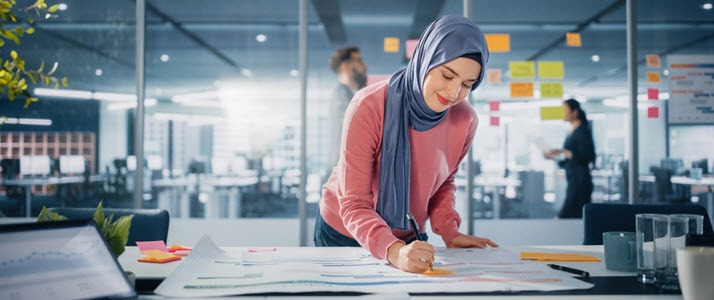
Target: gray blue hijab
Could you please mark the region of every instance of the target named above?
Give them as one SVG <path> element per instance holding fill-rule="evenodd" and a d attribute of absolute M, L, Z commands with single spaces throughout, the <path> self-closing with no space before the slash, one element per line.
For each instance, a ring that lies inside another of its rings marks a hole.
<path fill-rule="evenodd" d="M 480 53 L 482 67 L 479 77 L 472 87 L 472 91 L 481 83 L 489 54 L 485 38 L 479 27 L 467 18 L 456 15 L 446 15 L 432 22 L 422 34 L 413 55 L 406 68 L 398 71 L 391 76 L 388 87 L 385 107 L 384 126 L 382 140 L 382 150 L 379 175 L 379 189 L 376 210 L 391 228 L 409 230 L 409 225 L 406 215 L 409 211 L 410 175 L 410 149 L 409 126 L 418 131 L 427 131 L 440 123 L 447 111 L 436 113 L 428 107 L 422 93 L 422 85 L 427 73 L 432 69 L 459 57 L 477 57 Z"/>

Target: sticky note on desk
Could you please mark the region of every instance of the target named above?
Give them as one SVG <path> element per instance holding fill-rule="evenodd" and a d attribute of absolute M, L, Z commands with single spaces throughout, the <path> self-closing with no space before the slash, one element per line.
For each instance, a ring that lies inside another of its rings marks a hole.
<path fill-rule="evenodd" d="M 432 276 L 440 276 L 454 274 L 456 273 L 453 271 L 441 268 L 435 268 L 432 270 L 428 270 L 424 272 L 422 272 L 423 275 Z"/>
<path fill-rule="evenodd" d="M 145 251 L 156 250 L 164 252 L 168 252 L 169 251 L 166 246 L 164 242 L 165 241 L 158 240 L 160 241 L 148 241 L 138 242 L 137 240 L 136 244 L 139 249 L 139 251 L 143 253 Z"/>
<path fill-rule="evenodd" d="M 191 247 L 181 246 L 176 244 L 172 244 L 170 248 L 169 247 L 168 252 L 172 252 L 172 253 L 178 250 L 187 250 L 189 251 L 193 249 Z"/>
<path fill-rule="evenodd" d="M 590 255 L 583 255 L 575 253 L 557 253 L 535 252 L 524 252 L 519 253 L 521 254 L 521 260 L 553 261 L 576 262 L 600 262 L 601 260 L 594 256 Z"/>
<path fill-rule="evenodd" d="M 158 250 L 149 250 L 141 252 L 147 256 L 138 259 L 137 262 L 160 263 L 164 263 L 182 259 L 181 257 Z"/>

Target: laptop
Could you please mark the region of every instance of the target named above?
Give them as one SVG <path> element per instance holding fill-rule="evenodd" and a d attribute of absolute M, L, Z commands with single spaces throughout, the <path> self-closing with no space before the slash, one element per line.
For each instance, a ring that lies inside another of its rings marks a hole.
<path fill-rule="evenodd" d="M 0 227 L 0 299 L 77 299 L 100 298 L 135 298 L 136 293 L 93 220 L 82 220 L 4 225 Z"/>

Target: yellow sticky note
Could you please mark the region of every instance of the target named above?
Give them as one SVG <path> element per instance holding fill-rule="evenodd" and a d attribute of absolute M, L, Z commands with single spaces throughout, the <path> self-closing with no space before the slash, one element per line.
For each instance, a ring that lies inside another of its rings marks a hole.
<path fill-rule="evenodd" d="M 492 83 L 501 83 L 502 79 L 502 74 L 500 69 L 488 69 L 487 72 L 487 82 Z"/>
<path fill-rule="evenodd" d="M 580 47 L 582 46 L 581 41 L 581 37 L 580 33 L 574 32 L 569 32 L 567 33 L 566 34 L 566 42 L 567 46 L 574 47 Z"/>
<path fill-rule="evenodd" d="M 661 67 L 661 63 L 659 55 L 646 55 L 646 62 L 648 67 L 651 68 L 659 68 Z"/>
<path fill-rule="evenodd" d="M 532 61 L 509 61 L 510 78 L 535 78 L 535 63 Z"/>
<path fill-rule="evenodd" d="M 423 275 L 432 276 L 441 276 L 446 275 L 455 274 L 455 272 L 450 270 L 440 268 L 436 268 L 432 270 L 428 270 L 422 273 Z"/>
<path fill-rule="evenodd" d="M 513 98 L 524 97 L 533 97 L 533 87 L 534 87 L 532 82 L 510 82 L 511 97 Z"/>
<path fill-rule="evenodd" d="M 393 37 L 385 37 L 384 40 L 384 52 L 392 53 L 394 52 L 398 52 L 399 50 L 399 38 Z"/>
<path fill-rule="evenodd" d="M 563 120 L 564 118 L 564 110 L 562 106 L 554 106 L 550 107 L 540 107 L 540 116 L 541 120 Z"/>
<path fill-rule="evenodd" d="M 660 77 L 659 72 L 647 72 L 646 75 L 649 83 L 660 83 L 661 81 Z"/>
<path fill-rule="evenodd" d="M 487 44 L 489 52 L 510 52 L 510 34 L 485 34 Z"/>
<path fill-rule="evenodd" d="M 564 65 L 563 61 L 538 61 L 538 77 L 542 79 L 562 79 L 564 76 Z"/>
<path fill-rule="evenodd" d="M 562 98 L 563 96 L 563 83 L 559 82 L 542 82 L 544 83 L 540 83 L 540 86 L 541 98 Z"/>

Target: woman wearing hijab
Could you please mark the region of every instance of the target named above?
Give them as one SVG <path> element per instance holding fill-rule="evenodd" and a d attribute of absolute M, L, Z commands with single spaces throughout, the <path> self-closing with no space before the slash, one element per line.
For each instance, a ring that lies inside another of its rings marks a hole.
<path fill-rule="evenodd" d="M 349 104 L 344 122 L 339 160 L 323 190 L 315 231 L 315 245 L 320 246 L 363 246 L 377 259 L 386 259 L 396 267 L 409 272 L 423 272 L 433 263 L 435 249 L 426 241 L 425 233 L 417 241 L 406 217 L 410 212 L 421 229 L 430 218 L 433 231 L 441 236 L 448 247 L 498 247 L 488 239 L 462 234 L 458 230 L 461 220 L 454 208 L 456 186 L 453 181 L 459 164 L 469 150 L 478 122 L 477 116 L 469 104 L 462 100 L 481 83 L 489 53 L 483 33 L 472 21 L 460 16 L 449 15 L 436 19 L 424 32 L 407 67 L 393 74 L 389 80 L 373 84 L 359 91 Z"/>
<path fill-rule="evenodd" d="M 570 99 L 563 102 L 565 121 L 570 122 L 573 128 L 572 133 L 566 138 L 563 149 L 553 149 L 548 151 L 544 157 L 558 160 L 558 164 L 565 169 L 567 184 L 566 198 L 558 217 L 561 218 L 582 218 L 582 212 L 583 206 L 591 201 L 591 194 L 593 190 L 593 186 L 590 171 L 590 163 L 594 162 L 595 158 L 594 144 L 589 124 L 585 113 L 576 99 Z"/>

